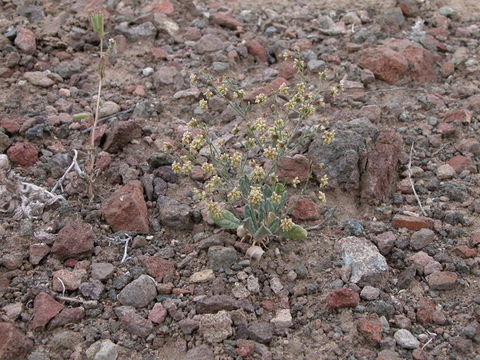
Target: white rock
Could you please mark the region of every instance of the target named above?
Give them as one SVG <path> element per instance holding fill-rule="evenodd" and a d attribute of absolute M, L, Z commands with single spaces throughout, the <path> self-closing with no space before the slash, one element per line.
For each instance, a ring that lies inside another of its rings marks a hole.
<path fill-rule="evenodd" d="M 445 164 L 438 167 L 436 172 L 437 176 L 440 180 L 443 180 L 450 179 L 455 176 L 455 172 L 454 168 L 450 165 L 449 164 Z"/>
<path fill-rule="evenodd" d="M 192 283 L 201 283 L 210 281 L 215 279 L 215 277 L 214 273 L 212 269 L 206 269 L 192 274 L 189 280 Z"/>
<path fill-rule="evenodd" d="M 121 109 L 121 107 L 117 104 L 116 103 L 111 101 L 106 101 L 100 108 L 100 117 L 108 116 L 116 113 L 120 111 Z"/>
<path fill-rule="evenodd" d="M 92 344 L 86 351 L 86 355 L 88 360 L 116 360 L 118 356 L 118 349 L 117 351 L 118 346 L 111 341 L 107 339 L 108 340 L 100 340 Z"/>
<path fill-rule="evenodd" d="M 281 309 L 277 310 L 275 318 L 274 318 L 270 321 L 278 328 L 288 328 L 292 326 L 293 322 L 291 314 L 289 309 Z"/>
<path fill-rule="evenodd" d="M 395 339 L 397 344 L 402 347 L 408 349 L 415 349 L 419 347 L 420 343 L 411 333 L 411 332 L 405 329 L 400 329 L 395 332 L 394 337 Z"/>

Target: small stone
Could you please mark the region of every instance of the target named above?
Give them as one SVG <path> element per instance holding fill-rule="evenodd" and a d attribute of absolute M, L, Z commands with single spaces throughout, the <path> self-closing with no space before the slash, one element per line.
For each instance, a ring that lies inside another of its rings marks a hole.
<path fill-rule="evenodd" d="M 193 283 L 202 283 L 210 281 L 215 279 L 215 277 L 214 273 L 212 269 L 206 269 L 192 274 L 189 281 Z"/>
<path fill-rule="evenodd" d="M 25 72 L 23 75 L 27 81 L 34 85 L 47 88 L 55 84 L 55 82 L 52 78 L 48 76 L 50 74 L 46 72 L 34 71 L 36 72 Z"/>
<path fill-rule="evenodd" d="M 50 340 L 49 345 L 54 349 L 65 349 L 74 350 L 74 348 L 84 341 L 84 337 L 79 333 L 74 331 L 68 330 L 64 330 L 54 333 Z"/>
<path fill-rule="evenodd" d="M 156 28 L 159 32 L 163 32 L 173 37 L 177 35 L 180 29 L 179 25 L 174 21 L 164 14 L 156 13 L 155 15 L 154 13 L 153 23 Z"/>
<path fill-rule="evenodd" d="M 102 117 L 112 115 L 120 111 L 121 109 L 121 107 L 119 105 L 112 101 L 108 101 L 104 103 L 103 103 L 99 111 L 100 112 L 99 116 Z"/>
<path fill-rule="evenodd" d="M 71 222 L 62 228 L 56 237 L 51 251 L 54 256 L 60 259 L 71 258 L 79 258 L 91 253 L 93 251 L 95 238 L 91 225 L 81 222 Z"/>
<path fill-rule="evenodd" d="M 139 336 L 145 338 L 150 335 L 153 330 L 153 325 L 151 321 L 144 318 L 136 312 L 134 308 L 130 306 L 122 306 L 120 307 L 116 307 L 114 310 L 120 321 L 128 332 L 129 332 L 133 335 Z"/>
<path fill-rule="evenodd" d="M 266 322 L 258 321 L 253 321 L 247 328 L 247 335 L 250 339 L 258 342 L 264 344 L 270 343 L 273 339 L 273 329 L 272 325 Z"/>
<path fill-rule="evenodd" d="M 162 324 L 164 322 L 167 315 L 167 310 L 160 303 L 156 303 L 152 309 L 149 313 L 148 319 L 154 323 L 158 324 Z"/>
<path fill-rule="evenodd" d="M 26 359 L 32 350 L 34 345 L 32 340 L 27 337 L 24 333 L 13 324 L 6 322 L 0 322 L 0 334 L 2 334 L 0 337 L 0 359 L 5 360 Z"/>
<path fill-rule="evenodd" d="M 442 265 L 432 257 L 423 251 L 419 251 L 419 252 L 407 258 L 407 261 L 414 264 L 423 274 L 427 275 L 433 272 L 442 270 Z"/>
<path fill-rule="evenodd" d="M 102 149 L 111 153 L 119 152 L 133 140 L 141 137 L 142 133 L 142 129 L 137 121 L 131 120 L 126 121 L 119 121 L 115 123 L 111 129 L 107 133 L 105 142 Z"/>
<path fill-rule="evenodd" d="M 68 324 L 77 323 L 81 322 L 85 316 L 85 309 L 81 307 L 77 307 L 73 308 L 65 308 L 57 315 L 51 320 L 48 326 L 48 329 L 52 329 L 63 326 Z"/>
<path fill-rule="evenodd" d="M 464 258 L 472 258 L 476 257 L 477 253 L 477 250 L 474 249 L 469 247 L 466 245 L 459 245 L 455 247 L 455 252 Z"/>
<path fill-rule="evenodd" d="M 35 297 L 34 304 L 34 315 L 31 324 L 32 331 L 41 328 L 42 328 L 61 311 L 65 307 L 61 303 L 57 302 L 54 298 L 45 292 L 41 292 Z"/>
<path fill-rule="evenodd" d="M 347 307 L 354 307 L 358 305 L 360 301 L 360 298 L 358 294 L 352 290 L 348 289 L 338 289 L 333 291 L 328 294 L 327 301 L 328 307 L 335 309 Z"/>
<path fill-rule="evenodd" d="M 341 252 L 344 263 L 351 268 L 351 274 L 350 281 L 361 286 L 380 281 L 385 279 L 385 274 L 389 269 L 386 260 L 383 255 L 381 255 L 376 247 L 370 242 L 367 239 L 350 236 L 339 240 L 335 246 Z"/>
<path fill-rule="evenodd" d="M 231 247 L 215 246 L 211 246 L 208 250 L 208 256 L 210 265 L 214 270 L 218 270 L 222 269 L 229 268 L 236 262 L 238 257 L 237 253 L 235 249 Z"/>
<path fill-rule="evenodd" d="M 395 215 L 393 219 L 392 224 L 394 228 L 405 228 L 416 231 L 424 228 L 431 229 L 433 228 L 433 220 L 429 218 L 425 217 L 419 216 Z"/>
<path fill-rule="evenodd" d="M 415 250 L 420 250 L 429 245 L 435 240 L 435 234 L 432 230 L 428 229 L 422 229 L 420 230 L 415 232 L 412 236 L 410 242 L 410 246 Z"/>
<path fill-rule="evenodd" d="M 448 164 L 445 164 L 438 167 L 436 172 L 437 176 L 440 180 L 446 180 L 450 179 L 455 176 L 456 173 L 455 170 L 452 166 Z"/>
<path fill-rule="evenodd" d="M 293 196 L 289 201 L 289 212 L 294 219 L 302 221 L 316 220 L 320 218 L 320 213 L 319 208 L 316 202 L 312 200 L 309 196 L 303 196 Z"/>
<path fill-rule="evenodd" d="M 390 253 L 394 247 L 397 239 L 394 233 L 390 231 L 386 232 L 378 235 L 375 239 L 380 252 L 384 256 Z"/>
<path fill-rule="evenodd" d="M 107 200 L 103 202 L 101 210 L 103 215 L 107 222 L 115 232 L 121 230 L 130 231 L 134 231 L 145 234 L 145 233 L 149 233 L 149 221 L 148 217 L 147 206 L 143 196 L 143 187 L 140 181 L 135 180 L 130 182 L 126 185 L 116 190 Z"/>
<path fill-rule="evenodd" d="M 377 288 L 368 285 L 364 287 L 360 293 L 360 297 L 363 299 L 371 301 L 372 300 L 374 300 L 378 298 L 380 294 L 380 290 Z"/>
<path fill-rule="evenodd" d="M 28 142 L 21 142 L 15 144 L 8 148 L 7 153 L 9 159 L 13 162 L 23 166 L 30 166 L 35 164 L 38 160 L 38 151 L 36 147 L 32 143 Z"/>
<path fill-rule="evenodd" d="M 159 68 L 158 69 L 153 76 L 153 82 L 155 87 L 158 88 L 165 85 L 169 85 L 173 84 L 178 73 L 178 70 L 173 66 L 163 66 Z"/>
<path fill-rule="evenodd" d="M 77 290 L 81 284 L 82 280 L 87 274 L 84 269 L 76 269 L 72 271 L 66 269 L 63 269 L 53 272 L 52 287 L 53 291 L 61 292 L 67 290 Z"/>
<path fill-rule="evenodd" d="M 299 154 L 292 156 L 287 156 L 282 158 L 278 161 L 277 168 L 277 175 L 280 181 L 284 182 L 291 183 L 293 179 L 298 178 L 298 180 L 303 181 L 307 180 L 309 175 L 310 169 L 310 162 L 306 156 Z"/>
<path fill-rule="evenodd" d="M 270 281 L 270 287 L 275 294 L 279 294 L 283 289 L 284 287 L 280 280 L 278 276 L 273 276 Z"/>
<path fill-rule="evenodd" d="M 192 319 L 183 319 L 178 322 L 178 324 L 180 328 L 185 335 L 189 335 L 191 334 L 199 328 L 199 323 L 196 321 Z"/>
<path fill-rule="evenodd" d="M 145 275 L 141 275 L 139 278 L 133 281 L 123 288 L 121 292 L 118 295 L 118 299 L 122 305 L 131 306 L 137 308 L 141 308 L 146 306 L 157 296 L 157 292 L 155 283 L 149 276 Z"/>
<path fill-rule="evenodd" d="M 195 309 L 198 314 L 215 313 L 222 310 L 230 311 L 238 309 L 239 307 L 238 301 L 233 298 L 233 297 L 225 295 L 215 295 L 203 298 L 197 301 Z"/>
<path fill-rule="evenodd" d="M 150 21 L 137 25 L 129 27 L 127 23 L 122 23 L 115 27 L 115 30 L 126 36 L 130 42 L 132 42 L 143 40 L 153 39 L 156 35 L 157 31 L 154 24 Z"/>
<path fill-rule="evenodd" d="M 79 290 L 80 292 L 84 297 L 95 300 L 100 300 L 101 296 L 104 291 L 105 287 L 102 283 L 102 282 L 98 280 L 93 279 L 89 281 L 81 284 L 80 283 Z"/>
<path fill-rule="evenodd" d="M 109 339 L 99 340 L 92 344 L 86 351 L 86 355 L 88 360 L 116 360 L 118 356 L 118 346 Z"/>
<path fill-rule="evenodd" d="M 225 311 L 221 311 L 215 314 L 208 314 L 198 315 L 194 316 L 194 320 L 199 322 L 199 327 L 198 331 L 201 336 L 209 343 L 219 343 L 226 339 L 233 334 L 232 321 L 229 314 Z"/>
<path fill-rule="evenodd" d="M 456 15 L 456 11 L 452 8 L 447 6 L 442 6 L 439 10 L 440 15 L 448 17 L 452 17 Z"/>
<path fill-rule="evenodd" d="M 276 316 L 271 320 L 272 324 L 274 324 L 276 328 L 288 328 L 292 326 L 293 322 L 291 313 L 289 309 L 280 309 L 276 311 Z"/>
<path fill-rule="evenodd" d="M 255 57 L 257 61 L 265 63 L 268 63 L 268 57 L 265 49 L 264 46 L 257 41 L 255 40 L 249 40 L 245 42 L 245 46 L 247 47 L 248 53 Z"/>
<path fill-rule="evenodd" d="M 379 319 L 378 315 L 374 314 L 371 314 L 366 317 L 360 318 L 362 319 L 357 320 L 356 324 L 358 332 L 369 342 L 376 344 L 380 344 L 382 337 L 382 324 Z"/>
<path fill-rule="evenodd" d="M 211 20 L 213 24 L 216 24 L 225 27 L 232 30 L 241 30 L 243 26 L 242 22 L 236 19 L 228 13 L 224 12 L 218 12 L 213 14 L 212 13 Z"/>
<path fill-rule="evenodd" d="M 14 42 L 16 47 L 23 51 L 24 53 L 28 54 L 32 54 L 35 52 L 36 48 L 36 41 L 35 34 L 30 30 L 22 27 L 18 29 L 17 30 L 17 35 Z"/>
<path fill-rule="evenodd" d="M 215 358 L 214 352 L 206 345 L 201 345 L 191 349 L 187 352 L 185 360 L 211 360 Z"/>
<path fill-rule="evenodd" d="M 308 60 L 307 67 L 310 71 L 314 73 L 318 73 L 322 71 L 326 68 L 327 65 L 325 61 L 314 59 L 313 59 L 309 61 Z"/>
<path fill-rule="evenodd" d="M 47 244 L 43 243 L 38 243 L 40 244 L 34 244 L 30 245 L 29 250 L 29 260 L 32 265 L 38 265 L 45 256 L 50 252 L 50 248 Z"/>
<path fill-rule="evenodd" d="M 92 263 L 91 268 L 91 276 L 93 279 L 100 280 L 105 280 L 111 277 L 115 270 L 115 268 L 112 264 L 108 263 Z"/>
<path fill-rule="evenodd" d="M 455 272 L 443 271 L 438 271 L 432 273 L 426 277 L 429 287 L 434 290 L 450 290 L 454 288 L 457 281 L 458 276 Z"/>
<path fill-rule="evenodd" d="M 196 45 L 196 49 L 197 53 L 201 55 L 205 53 L 218 51 L 224 49 L 226 45 L 226 43 L 221 39 L 217 36 L 210 34 L 206 34 L 199 39 Z"/>
<path fill-rule="evenodd" d="M 174 275 L 175 271 L 175 267 L 173 263 L 169 261 L 158 256 L 150 256 L 146 255 L 139 258 L 147 269 L 147 273 L 154 278 L 158 283 L 162 282 L 166 278 L 170 278 Z"/>
<path fill-rule="evenodd" d="M 448 165 L 450 165 L 455 171 L 458 174 L 472 166 L 472 160 L 469 158 L 465 156 L 459 155 L 453 157 L 448 161 Z"/>
<path fill-rule="evenodd" d="M 415 349 L 419 347 L 420 346 L 420 342 L 411 334 L 411 332 L 405 329 L 400 329 L 395 332 L 394 337 L 395 340 L 398 345 L 404 348 L 409 349 Z"/>
<path fill-rule="evenodd" d="M 5 305 L 1 309 L 9 320 L 15 321 L 22 312 L 23 310 L 23 304 L 20 302 L 16 302 L 18 303 L 13 303 Z"/>

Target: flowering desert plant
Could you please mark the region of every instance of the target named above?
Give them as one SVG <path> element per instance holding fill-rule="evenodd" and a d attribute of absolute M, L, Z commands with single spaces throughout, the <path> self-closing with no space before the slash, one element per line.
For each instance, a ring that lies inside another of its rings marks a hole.
<path fill-rule="evenodd" d="M 290 89 L 285 83 L 277 89 L 258 94 L 253 101 L 256 107 L 263 105 L 268 111 L 252 119 L 248 116 L 253 104 L 244 100 L 245 92 L 231 79 L 225 78 L 217 82 L 208 77 L 199 80 L 194 74 L 191 80 L 195 82 L 202 81 L 207 88 L 199 105 L 201 109 L 208 112 L 209 100 L 215 95 L 227 102 L 242 119 L 242 123 L 233 129 L 232 134 L 242 145 L 235 150 L 227 148 L 226 144 L 214 139 L 214 134 L 204 121 L 193 119 L 188 123 L 189 130 L 183 133 L 180 148 L 175 152 L 181 154 L 171 167 L 177 173 L 187 175 L 191 172 L 194 165 L 207 158 L 201 165 L 206 181 L 202 189 L 194 189 L 195 193 L 198 198 L 207 202 L 207 208 L 209 216 L 213 222 L 222 228 L 236 230 L 239 237 L 251 239 L 254 244 L 265 244 L 266 240 L 276 236 L 293 239 L 305 239 L 308 232 L 301 226 L 293 222 L 287 215 L 287 184 L 281 182 L 277 175 L 277 170 L 280 159 L 293 153 L 292 140 L 302 123 L 324 104 L 321 93 L 307 90 L 307 83 L 303 81 Z M 323 131 L 323 139 L 327 144 L 333 140 L 334 132 L 327 130 L 323 124 L 317 124 L 311 128 L 312 135 Z M 299 72 L 303 72 L 303 61 L 297 59 L 294 64 Z M 296 187 L 301 180 L 294 178 L 290 185 Z M 328 180 L 325 175 L 320 182 L 320 186 L 325 186 Z M 325 201 L 325 193 L 319 192 L 318 196 L 321 202 Z M 338 92 L 338 88 L 330 90 L 335 96 Z M 166 143 L 167 150 L 173 150 L 171 144 Z M 284 120 L 294 118 L 293 121 Z"/>

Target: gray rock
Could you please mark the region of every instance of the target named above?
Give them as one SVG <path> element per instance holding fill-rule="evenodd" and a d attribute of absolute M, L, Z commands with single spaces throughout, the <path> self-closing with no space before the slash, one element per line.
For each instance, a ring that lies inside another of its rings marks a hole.
<path fill-rule="evenodd" d="M 119 105 L 112 101 L 108 101 L 104 103 L 103 103 L 100 108 L 100 112 L 99 116 L 102 117 L 112 115 L 120 111 L 121 109 L 121 107 Z"/>
<path fill-rule="evenodd" d="M 381 300 L 374 300 L 369 303 L 366 308 L 368 312 L 377 314 L 379 316 L 385 316 L 386 318 L 390 318 L 394 316 L 395 312 L 395 308 L 391 303 Z"/>
<path fill-rule="evenodd" d="M 226 47 L 226 42 L 221 39 L 217 36 L 211 34 L 207 34 L 201 37 L 196 44 L 196 50 L 198 54 L 202 54 L 206 53 L 211 52 L 222 50 Z"/>
<path fill-rule="evenodd" d="M 62 330 L 62 331 L 55 333 L 51 339 L 49 344 L 55 349 L 61 350 L 62 349 L 66 349 L 73 350 L 76 346 L 84 341 L 83 336 L 79 333 L 74 331 L 68 330 Z"/>
<path fill-rule="evenodd" d="M 150 277 L 146 275 L 141 275 L 139 278 L 133 281 L 126 286 L 118 295 L 118 299 L 122 305 L 132 306 L 136 308 L 141 308 L 146 306 L 157 296 L 157 292 L 156 287 L 154 280 Z"/>
<path fill-rule="evenodd" d="M 193 212 L 189 206 L 179 202 L 166 196 L 159 195 L 157 201 L 157 207 L 159 211 L 159 220 L 162 225 L 172 228 L 182 230 L 191 230 L 193 227 Z"/>
<path fill-rule="evenodd" d="M 25 72 L 23 75 L 27 81 L 28 81 L 32 84 L 41 87 L 49 87 L 55 84 L 55 81 L 48 76 L 50 72 L 46 71 L 43 72 L 37 71 L 33 72 Z"/>
<path fill-rule="evenodd" d="M 362 224 L 358 221 L 354 219 L 346 219 L 343 225 L 343 231 L 345 236 L 364 236 L 364 228 Z"/>
<path fill-rule="evenodd" d="M 169 85 L 174 84 L 175 80 L 175 78 L 178 74 L 178 70 L 173 66 L 162 66 L 154 73 L 153 78 L 153 83 L 156 88 L 158 88 L 164 85 Z"/>
<path fill-rule="evenodd" d="M 422 249 L 433 242 L 435 239 L 435 234 L 432 230 L 428 229 L 425 228 L 420 230 L 413 233 L 410 241 L 410 245 L 413 249 L 418 251 Z"/>
<path fill-rule="evenodd" d="M 118 356 L 118 346 L 110 340 L 106 339 L 107 340 L 100 340 L 92 344 L 86 351 L 86 355 L 88 360 L 116 360 Z"/>
<path fill-rule="evenodd" d="M 12 140 L 9 137 L 9 136 L 4 133 L 5 132 L 0 131 L 0 152 L 2 153 L 12 144 Z"/>
<path fill-rule="evenodd" d="M 232 321 L 228 312 L 222 310 L 215 314 L 208 314 L 198 315 L 194 316 L 194 320 L 199 322 L 199 327 L 198 331 L 201 336 L 209 343 L 219 343 L 226 339 L 233 334 Z"/>
<path fill-rule="evenodd" d="M 206 345 L 202 345 L 195 347 L 190 350 L 187 352 L 185 360 L 210 360 L 215 358 L 215 356 L 212 350 Z"/>
<path fill-rule="evenodd" d="M 232 297 L 227 295 L 213 295 L 215 296 L 206 297 L 199 300 L 196 304 L 196 311 L 198 314 L 213 313 L 223 310 L 229 311 L 238 309 L 240 307 L 238 301 Z"/>
<path fill-rule="evenodd" d="M 211 266 L 214 270 L 226 269 L 231 267 L 237 260 L 238 256 L 236 251 L 233 247 L 215 246 L 211 246 L 208 250 L 208 256 L 209 262 Z"/>
<path fill-rule="evenodd" d="M 396 331 L 394 335 L 394 339 L 395 339 L 397 344 L 402 347 L 408 349 L 415 349 L 419 347 L 420 343 L 413 335 L 411 332 L 405 329 L 401 329 Z"/>
<path fill-rule="evenodd" d="M 452 8 L 447 6 L 442 6 L 439 10 L 440 15 L 442 15 L 448 17 L 452 17 L 456 15 L 456 11 Z"/>
<path fill-rule="evenodd" d="M 326 67 L 327 65 L 325 61 L 313 59 L 309 61 L 308 60 L 307 67 L 308 69 L 313 72 L 316 73 L 323 71 Z"/>
<path fill-rule="evenodd" d="M 379 282 L 385 279 L 385 274 L 389 269 L 385 258 L 379 252 L 375 246 L 365 238 L 359 238 L 351 236 L 351 237 L 342 238 L 337 242 L 336 247 L 341 253 L 344 263 L 351 268 L 351 274 L 350 281 L 361 286 Z"/>
<path fill-rule="evenodd" d="M 395 245 L 396 241 L 396 237 L 394 233 L 390 231 L 386 232 L 378 235 L 375 239 L 377 246 L 379 250 L 382 255 L 386 255 L 389 254 Z"/>
<path fill-rule="evenodd" d="M 161 32 L 165 32 L 169 35 L 173 37 L 174 36 L 179 32 L 179 25 L 174 21 L 168 18 L 165 14 L 159 13 L 155 13 L 153 19 L 153 23 L 157 30 Z"/>
<path fill-rule="evenodd" d="M 273 328 L 272 324 L 265 322 L 260 321 L 256 321 L 252 323 L 247 327 L 247 335 L 249 339 L 265 344 L 267 344 L 271 342 L 273 338 Z"/>
<path fill-rule="evenodd" d="M 126 36 L 129 41 L 136 41 L 148 39 L 156 37 L 157 30 L 152 22 L 146 22 L 139 25 L 134 25 L 136 26 L 129 27 L 127 23 L 122 23 L 115 27 L 115 30 Z"/>
<path fill-rule="evenodd" d="M 362 299 L 369 300 L 369 301 L 374 300 L 378 298 L 380 294 L 380 290 L 377 288 L 367 285 L 362 290 L 360 294 L 360 296 Z"/>
<path fill-rule="evenodd" d="M 113 273 L 115 269 L 113 265 L 109 263 L 92 263 L 91 268 L 91 276 L 93 279 L 100 280 L 104 280 L 109 278 Z"/>
<path fill-rule="evenodd" d="M 440 190 L 441 194 L 446 196 L 452 201 L 463 202 L 467 200 L 468 198 L 468 191 L 465 185 L 461 183 L 453 181 L 449 181 L 442 184 L 441 183 Z"/>
<path fill-rule="evenodd" d="M 102 294 L 104 290 L 104 286 L 101 281 L 92 279 L 94 280 L 80 284 L 79 289 L 80 293 L 84 296 L 88 298 L 96 300 L 100 299 L 101 295 Z"/>
<path fill-rule="evenodd" d="M 185 335 L 189 335 L 193 333 L 194 331 L 198 330 L 199 326 L 199 322 L 192 319 L 187 319 L 189 318 L 178 321 L 178 324 L 180 328 Z"/>

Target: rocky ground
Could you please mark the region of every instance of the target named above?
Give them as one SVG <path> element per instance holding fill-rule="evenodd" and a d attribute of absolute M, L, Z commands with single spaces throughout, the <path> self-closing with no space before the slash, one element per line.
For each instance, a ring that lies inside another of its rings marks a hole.
<path fill-rule="evenodd" d="M 479 283 L 480 209 L 479 75 L 480 3 L 474 0 L 447 0 L 333 1 L 227 1 L 149 0 L 122 2 L 114 0 L 66 1 L 0 0 L 0 181 L 0 335 L 0 359 L 187 359 L 191 360 L 224 359 L 480 359 L 480 287 Z M 298 154 L 279 169 L 289 176 L 307 177 L 309 163 L 324 163 L 330 179 L 326 205 L 309 196 L 318 189 L 314 179 L 304 195 L 291 188 L 290 214 L 310 229 L 307 241 L 272 241 L 261 261 L 250 260 L 235 235 L 213 227 L 192 197 L 192 188 L 202 186 L 204 176 L 197 170 L 190 179 L 176 176 L 170 168 L 172 159 L 163 152 L 163 141 L 178 141 L 192 115 L 205 119 L 218 138 L 226 138 L 240 121 L 219 97 L 210 100 L 210 114 L 198 107 L 203 92 L 189 83 L 190 74 L 207 70 L 218 77 L 225 74 L 239 79 L 246 92 L 298 81 L 291 60 L 283 61 L 283 53 L 298 54 L 307 64 L 307 77 L 316 84 L 319 71 L 327 71 L 327 86 L 344 80 L 345 92 L 306 122 L 306 128 L 326 119 L 337 133 L 333 143 L 325 146 L 319 137 L 298 144 Z M 73 120 L 72 115 L 94 109 L 98 42 L 87 16 L 99 6 L 106 13 L 108 36 L 118 44 L 108 63 L 98 138 L 96 197 L 91 204 L 86 197 L 86 183 L 78 174 L 84 169 L 90 119 Z M 79 166 L 62 177 L 75 158 Z"/>

